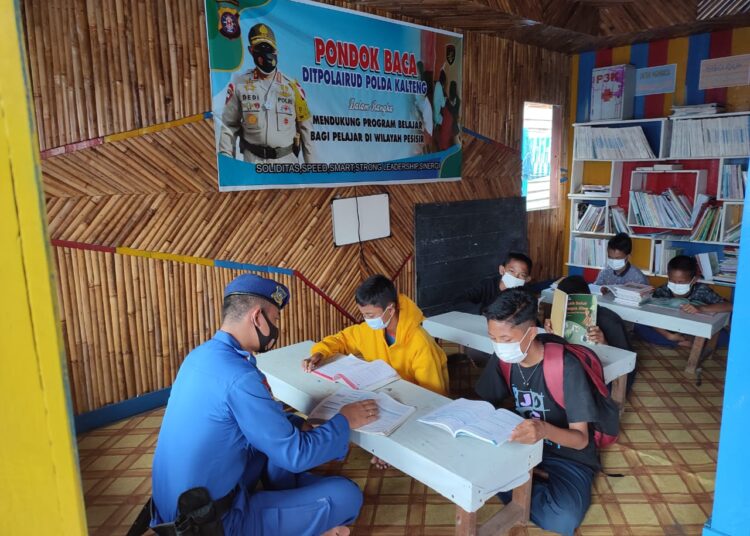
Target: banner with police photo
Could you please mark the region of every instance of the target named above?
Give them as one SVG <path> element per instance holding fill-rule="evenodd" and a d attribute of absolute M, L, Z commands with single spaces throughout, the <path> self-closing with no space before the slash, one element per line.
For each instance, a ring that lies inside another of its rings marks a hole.
<path fill-rule="evenodd" d="M 461 179 L 462 37 L 457 34 L 399 22 L 304 0 L 205 0 L 212 89 L 212 107 L 215 129 L 220 190 L 230 190 L 386 183 L 409 183 Z"/>

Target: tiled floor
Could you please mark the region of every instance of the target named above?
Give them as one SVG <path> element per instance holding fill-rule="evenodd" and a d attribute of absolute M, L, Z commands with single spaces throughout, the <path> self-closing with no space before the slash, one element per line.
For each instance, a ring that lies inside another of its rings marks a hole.
<path fill-rule="evenodd" d="M 625 413 L 620 441 L 603 452 L 603 464 L 608 473 L 626 475 L 620 478 L 599 475 L 596 481 L 593 504 L 578 533 L 584 536 L 610 535 L 657 536 L 698 535 L 711 510 L 725 368 L 725 350 L 719 350 L 714 358 L 705 363 L 702 385 L 698 387 L 681 373 L 688 352 L 638 344 L 639 375 Z M 78 440 L 89 527 L 92 535 L 123 535 L 150 492 L 150 465 L 163 410 L 156 410 L 83 435 Z M 451 535 L 454 530 L 452 504 L 419 483 L 395 470 L 380 471 L 369 467 L 369 454 L 353 446 L 345 462 L 327 464 L 321 471 L 345 475 L 356 481 L 365 492 L 365 504 L 353 530 L 354 535 Z M 467 386 L 476 372 L 467 363 L 454 370 L 455 387 Z M 480 521 L 501 508 L 494 499 L 480 511 Z M 532 526 L 527 532 L 530 536 L 544 533 Z"/>

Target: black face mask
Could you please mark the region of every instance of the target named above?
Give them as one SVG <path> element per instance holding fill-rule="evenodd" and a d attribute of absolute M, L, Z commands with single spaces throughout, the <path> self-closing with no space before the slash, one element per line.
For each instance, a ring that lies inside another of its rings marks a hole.
<path fill-rule="evenodd" d="M 277 67 L 278 55 L 276 51 L 272 49 L 264 49 L 258 50 L 256 49 L 251 51 L 252 56 L 257 67 L 264 73 L 268 74 L 274 71 Z"/>
<path fill-rule="evenodd" d="M 269 335 L 264 335 L 256 324 L 255 328 L 259 344 L 259 351 L 260 353 L 269 351 L 274 345 L 277 339 L 278 339 L 279 333 L 278 327 L 271 322 L 265 312 L 261 308 L 261 313 L 265 319 L 269 327 Z"/>

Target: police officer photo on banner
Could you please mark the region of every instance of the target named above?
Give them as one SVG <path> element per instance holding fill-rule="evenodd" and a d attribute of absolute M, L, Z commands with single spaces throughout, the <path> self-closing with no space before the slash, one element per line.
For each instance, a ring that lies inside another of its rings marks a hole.
<path fill-rule="evenodd" d="M 461 176 L 462 35 L 404 23 L 305 0 L 206 0 L 207 23 L 219 189 L 223 191 L 247 189 L 406 183 L 459 180 Z"/>

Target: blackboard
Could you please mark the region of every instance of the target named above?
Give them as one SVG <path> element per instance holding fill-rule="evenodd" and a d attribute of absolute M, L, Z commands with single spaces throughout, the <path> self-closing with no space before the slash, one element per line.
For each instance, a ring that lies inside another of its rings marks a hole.
<path fill-rule="evenodd" d="M 478 313 L 478 305 L 469 304 L 463 297 L 465 290 L 478 284 L 482 279 L 496 275 L 499 266 L 509 251 L 527 252 L 527 218 L 525 197 L 508 198 L 444 203 L 420 204 L 415 206 L 415 250 L 417 303 L 427 317 L 454 310 Z"/>

